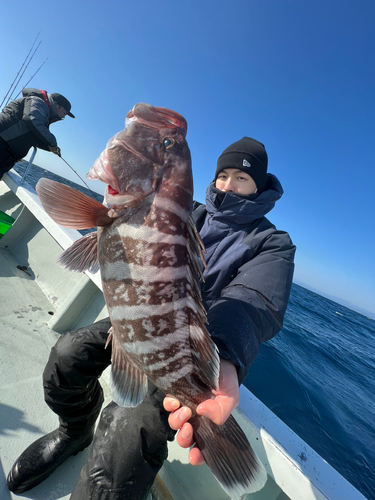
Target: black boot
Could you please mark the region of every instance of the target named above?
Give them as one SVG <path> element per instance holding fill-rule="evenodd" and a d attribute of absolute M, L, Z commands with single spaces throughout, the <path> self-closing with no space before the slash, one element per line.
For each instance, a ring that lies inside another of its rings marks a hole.
<path fill-rule="evenodd" d="M 10 491 L 18 494 L 33 488 L 45 479 L 60 465 L 70 456 L 76 454 L 89 446 L 93 439 L 93 432 L 86 433 L 78 438 L 70 438 L 56 429 L 56 430 L 44 436 L 33 443 L 21 454 L 14 464 L 7 477 L 7 486 Z"/>

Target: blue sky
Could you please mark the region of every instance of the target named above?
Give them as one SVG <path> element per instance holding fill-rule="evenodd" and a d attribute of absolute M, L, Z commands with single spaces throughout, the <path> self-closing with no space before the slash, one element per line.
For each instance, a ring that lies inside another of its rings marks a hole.
<path fill-rule="evenodd" d="M 297 247 L 295 281 L 375 313 L 375 160 L 374 147 L 375 85 L 373 55 L 375 44 L 375 4 L 373 0 L 299 0 L 165 1 L 137 0 L 40 2 L 19 0 L 16 5 L 9 2 L 2 6 L 0 81 L 0 99 L 5 96 L 40 30 L 41 44 L 17 88 L 17 94 L 45 60 L 45 64 L 27 86 L 61 93 L 69 99 L 76 118 L 52 125 L 64 158 L 83 178 L 110 138 L 123 127 L 126 113 L 139 101 L 170 108 L 182 114 L 188 121 L 188 141 L 192 154 L 196 199 L 203 202 L 205 189 L 213 177 L 217 158 L 226 146 L 246 135 L 264 142 L 269 156 L 269 171 L 280 178 L 285 194 L 268 217 L 278 228 L 288 231 Z M 34 163 L 73 180 L 78 180 L 62 160 L 50 153 L 38 152 Z M 86 181 L 94 191 L 103 192 L 104 187 L 98 182 Z"/>

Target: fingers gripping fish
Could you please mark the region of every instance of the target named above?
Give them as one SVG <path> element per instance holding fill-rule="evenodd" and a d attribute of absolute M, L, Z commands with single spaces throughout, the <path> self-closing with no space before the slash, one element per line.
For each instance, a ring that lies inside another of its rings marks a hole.
<path fill-rule="evenodd" d="M 88 178 L 100 180 L 107 184 L 103 205 L 78 191 L 47 179 L 41 179 L 37 186 L 37 192 L 47 213 L 59 224 L 78 229 L 98 227 L 97 233 L 91 233 L 78 240 L 60 256 L 60 264 L 72 271 L 95 270 L 100 267 L 104 295 L 112 325 L 110 336 L 112 343 L 111 387 L 113 399 L 121 406 L 135 406 L 142 401 L 147 392 L 147 382 L 149 378 L 163 393 L 172 395 L 194 411 L 191 421 L 196 443 L 201 450 L 207 464 L 223 487 L 232 498 L 239 499 L 243 494 L 258 490 L 265 484 L 266 472 L 254 454 L 246 437 L 232 416 L 220 427 L 205 417 L 196 414 L 195 409 L 202 402 L 213 397 L 212 390 L 218 388 L 220 362 L 217 349 L 205 327 L 206 315 L 201 301 L 199 279 L 202 244 L 191 217 L 193 194 L 193 185 L 190 153 L 186 140 L 187 124 L 184 118 L 174 111 L 141 103 L 136 105 L 127 115 L 125 129 L 114 136 L 89 172 Z"/>

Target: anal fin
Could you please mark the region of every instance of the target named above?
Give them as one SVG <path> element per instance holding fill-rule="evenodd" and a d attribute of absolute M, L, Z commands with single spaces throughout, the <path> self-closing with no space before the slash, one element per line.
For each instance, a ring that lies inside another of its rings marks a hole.
<path fill-rule="evenodd" d="M 112 356 L 111 379 L 111 386 L 112 398 L 119 406 L 126 407 L 132 407 L 136 406 L 143 401 L 148 389 L 148 380 L 143 371 L 136 366 L 127 353 L 122 347 L 116 335 L 112 335 Z"/>

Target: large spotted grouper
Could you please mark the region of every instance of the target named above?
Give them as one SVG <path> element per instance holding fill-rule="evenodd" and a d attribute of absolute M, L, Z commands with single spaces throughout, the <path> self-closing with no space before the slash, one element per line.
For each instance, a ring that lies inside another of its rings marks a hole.
<path fill-rule="evenodd" d="M 112 325 L 109 337 L 112 341 L 111 389 L 113 398 L 120 406 L 137 406 L 147 393 L 148 378 L 165 394 L 171 395 L 193 410 L 192 424 L 195 442 L 201 451 L 207 464 L 226 492 L 234 499 L 239 499 L 243 494 L 259 490 L 265 483 L 266 473 L 237 422 L 231 415 L 223 426 L 218 426 L 205 417 L 196 414 L 195 409 L 201 402 L 214 397 L 212 391 L 218 388 L 220 361 L 217 349 L 205 326 L 206 316 L 201 300 L 199 278 L 201 272 L 202 244 L 191 217 L 193 189 L 190 151 L 186 141 L 187 123 L 182 116 L 172 110 L 139 103 L 128 113 L 124 129 L 113 137 L 88 174 L 88 179 L 98 179 L 107 184 L 103 205 L 74 189 L 45 178 L 38 182 L 37 191 L 45 210 L 58 224 L 77 229 L 98 227 L 97 233 L 90 233 L 77 241 L 60 256 L 60 263 L 69 270 L 79 271 L 100 269 L 104 296 Z"/>

